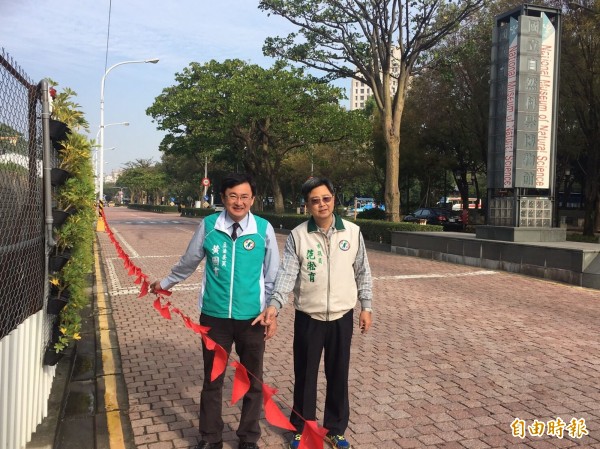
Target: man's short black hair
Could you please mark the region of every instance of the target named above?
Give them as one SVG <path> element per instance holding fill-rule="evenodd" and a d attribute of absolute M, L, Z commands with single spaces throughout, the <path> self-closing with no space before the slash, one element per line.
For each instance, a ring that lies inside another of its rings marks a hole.
<path fill-rule="evenodd" d="M 226 176 L 223 180 L 221 184 L 220 192 L 223 196 L 226 190 L 228 189 L 244 183 L 249 183 L 252 193 L 252 197 L 256 196 L 256 184 L 252 176 L 248 174 L 244 173 L 231 173 Z"/>
<path fill-rule="evenodd" d="M 333 196 L 335 191 L 332 182 L 328 178 L 322 177 L 311 177 L 303 184 L 301 188 L 301 192 L 305 200 L 308 201 L 308 196 L 311 191 L 316 188 L 322 186 L 326 186 L 329 191 Z"/>

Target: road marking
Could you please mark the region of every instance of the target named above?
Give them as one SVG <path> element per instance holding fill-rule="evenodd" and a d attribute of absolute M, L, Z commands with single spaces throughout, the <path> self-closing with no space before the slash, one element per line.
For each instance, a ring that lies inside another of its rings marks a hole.
<path fill-rule="evenodd" d="M 141 287 L 128 285 L 124 287 L 121 283 L 117 272 L 122 270 L 122 260 L 118 257 L 107 257 L 105 260 L 107 268 L 108 280 L 111 287 L 109 293 L 111 295 L 127 295 L 139 293 Z M 184 291 L 198 289 L 202 286 L 199 282 L 192 284 L 188 284 L 175 286 L 172 290 L 175 291 Z M 137 259 L 164 258 L 169 258 L 180 257 L 180 255 L 155 255 L 153 256 L 138 256 Z M 204 264 L 202 264 L 194 271 L 198 273 L 203 273 L 204 269 Z"/>
<path fill-rule="evenodd" d="M 120 288 L 117 290 L 112 290 L 109 292 L 111 296 L 128 295 L 135 294 L 140 292 L 140 287 L 134 288 Z M 201 283 L 196 283 L 192 284 L 187 284 L 183 286 L 179 286 L 173 287 L 170 291 L 176 292 L 177 291 L 184 291 L 197 290 L 201 287 Z"/>
<path fill-rule="evenodd" d="M 400 280 L 407 279 L 418 279 L 437 278 L 441 278 L 464 277 L 468 276 L 491 275 L 498 273 L 494 271 L 474 271 L 476 272 L 456 273 L 434 274 L 403 275 L 383 276 L 373 276 L 372 280 L 391 280 L 396 279 Z"/>
<path fill-rule="evenodd" d="M 158 224 L 175 225 L 179 224 L 184 225 L 197 225 L 198 222 L 184 222 L 175 220 L 171 221 L 151 221 L 145 220 L 141 221 L 123 221 L 117 220 L 113 222 L 113 224 L 136 225 L 153 225 Z"/>
<path fill-rule="evenodd" d="M 174 228 L 185 233 L 194 234 L 195 232 L 195 228 L 192 230 L 187 229 L 179 227 Z"/>
<path fill-rule="evenodd" d="M 128 255 L 131 257 L 139 257 L 139 255 L 131 245 L 130 246 L 121 235 L 117 229 L 113 228 L 111 228 L 114 235 L 118 237 L 121 241 L 123 246 L 128 249 Z"/>
<path fill-rule="evenodd" d="M 97 239 L 94 242 L 94 251 L 96 282 L 96 298 L 97 310 L 99 311 L 98 318 L 99 335 L 101 352 L 102 367 L 105 384 L 104 401 L 107 406 L 107 429 L 110 449 L 124 449 L 125 447 L 121 416 L 116 384 L 114 355 L 111 346 L 109 334 L 109 326 L 108 319 L 106 314 L 109 309 L 106 300 L 104 286 L 104 280 L 102 274 L 98 244 Z"/>

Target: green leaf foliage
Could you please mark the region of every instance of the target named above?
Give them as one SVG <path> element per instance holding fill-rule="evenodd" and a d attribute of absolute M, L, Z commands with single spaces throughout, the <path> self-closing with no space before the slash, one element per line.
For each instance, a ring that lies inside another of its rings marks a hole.
<path fill-rule="evenodd" d="M 323 72 L 326 80 L 341 78 L 354 78 L 370 87 L 377 107 L 386 150 L 385 199 L 387 213 L 390 220 L 399 222 L 400 200 L 399 194 L 400 130 L 405 99 L 413 72 L 426 68 L 431 59 L 431 49 L 445 36 L 457 30 L 460 24 L 481 6 L 485 0 L 434 1 L 428 0 L 387 0 L 373 1 L 355 0 L 344 2 L 332 0 L 260 0 L 259 8 L 269 13 L 280 16 L 297 27 L 297 31 L 282 37 L 268 37 L 262 49 L 266 55 L 300 63 Z"/>
<path fill-rule="evenodd" d="M 68 289 L 70 295 L 68 304 L 62 310 L 59 319 L 60 338 L 53 346 L 57 352 L 64 350 L 72 341 L 80 339 L 81 319 L 81 311 L 89 301 L 89 278 L 93 265 L 92 247 L 94 239 L 94 225 L 96 217 L 94 206 L 94 179 L 91 158 L 91 144 L 84 136 L 73 131 L 67 135 L 58 156 L 59 167 L 71 173 L 71 177 L 53 192 L 57 208 L 72 212 L 64 224 L 53 233 L 56 245 L 51 254 L 60 254 L 67 249 L 72 256 L 61 271 L 51 276 L 50 280 L 61 292 Z M 76 114 L 72 109 L 79 106 L 67 101 L 55 101 L 52 117 L 67 123 L 73 130 L 88 124 L 82 115 Z M 68 98 L 76 94 L 65 88 L 65 95 L 57 94 L 57 98 Z"/>
<path fill-rule="evenodd" d="M 283 200 L 279 180 L 283 162 L 290 155 L 312 144 L 343 141 L 362 131 L 356 116 L 350 114 L 338 105 L 343 93 L 338 89 L 300 70 L 277 62 L 272 68 L 265 68 L 235 59 L 221 62 L 213 60 L 205 64 L 192 63 L 176 76 L 177 84 L 164 90 L 147 111 L 158 123 L 158 128 L 168 132 L 159 149 L 168 154 L 207 156 L 227 156 L 229 160 L 255 176 L 259 184 L 259 192 L 272 192 L 277 210 L 283 210 Z"/>

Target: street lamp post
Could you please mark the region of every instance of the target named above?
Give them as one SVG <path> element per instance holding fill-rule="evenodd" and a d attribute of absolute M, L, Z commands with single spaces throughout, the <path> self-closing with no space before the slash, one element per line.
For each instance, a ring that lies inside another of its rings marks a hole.
<path fill-rule="evenodd" d="M 113 65 L 106 70 L 101 80 L 100 110 L 100 150 L 99 173 L 99 200 L 102 201 L 104 200 L 104 129 L 105 128 L 104 121 L 104 97 L 105 79 L 109 72 L 118 66 L 126 64 L 147 63 L 156 64 L 160 59 L 148 59 L 144 60 L 124 61 Z"/>
<path fill-rule="evenodd" d="M 93 155 L 94 180 L 95 195 L 99 198 L 99 179 L 98 154 L 100 146 L 98 143 L 92 146 L 96 148 L 95 149 Z M 104 128 L 117 125 L 129 126 L 131 124 L 128 122 L 120 122 L 116 123 L 111 123 L 104 125 Z M 99 136 L 101 128 L 99 127 L 96 137 L 95 142 L 99 142 Z"/>

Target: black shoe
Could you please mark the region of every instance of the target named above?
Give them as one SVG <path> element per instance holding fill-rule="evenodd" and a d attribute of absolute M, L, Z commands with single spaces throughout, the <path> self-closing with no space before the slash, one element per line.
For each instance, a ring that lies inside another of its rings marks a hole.
<path fill-rule="evenodd" d="M 210 443 L 203 440 L 196 445 L 194 449 L 222 449 L 223 447 L 223 443 L 222 441 L 217 443 Z"/>
<path fill-rule="evenodd" d="M 259 447 L 256 443 L 246 442 L 240 442 L 239 447 L 239 449 L 259 449 Z"/>

